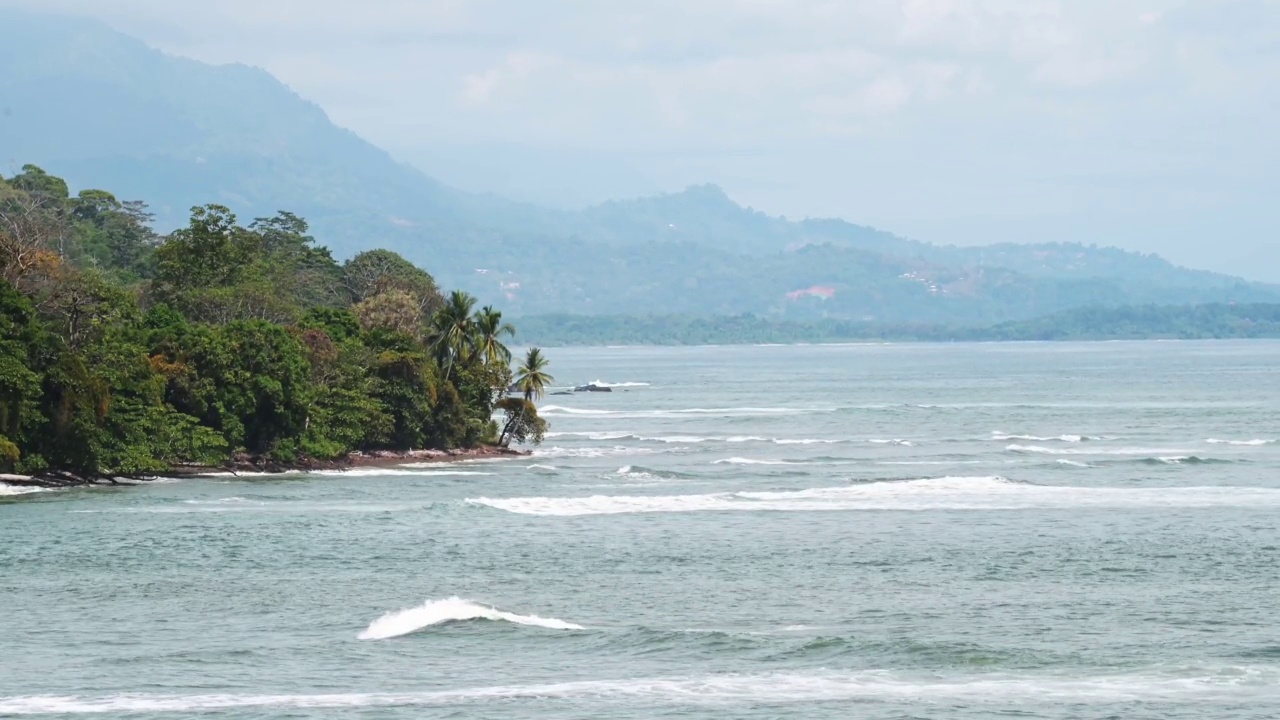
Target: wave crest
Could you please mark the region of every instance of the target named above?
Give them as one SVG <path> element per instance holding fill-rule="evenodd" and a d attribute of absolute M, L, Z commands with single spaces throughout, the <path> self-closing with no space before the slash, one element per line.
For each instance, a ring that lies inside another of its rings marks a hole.
<path fill-rule="evenodd" d="M 1095 436 L 1072 434 L 1065 434 L 1054 436 L 1041 436 L 1026 434 L 1010 434 L 995 430 L 992 434 L 992 439 L 996 441 L 1052 442 L 1077 443 L 1092 441 L 1113 440 L 1117 438 L 1107 436 Z"/>
<path fill-rule="evenodd" d="M 357 638 L 364 640 L 377 640 L 398 637 L 416 632 L 429 627 L 447 623 L 476 620 L 503 621 L 521 625 L 563 630 L 583 630 L 582 626 L 552 618 L 544 618 L 534 615 L 519 615 L 457 597 L 447 599 L 428 601 L 417 607 L 388 613 L 371 623 Z"/>
<path fill-rule="evenodd" d="M 751 465 L 774 466 L 791 466 L 804 464 L 796 462 L 783 460 L 775 460 L 755 459 L 739 457 L 733 457 L 725 459 L 717 460 L 711 464 L 718 465 Z"/>
<path fill-rule="evenodd" d="M 0 697 L 0 715 L 38 715 L 104 713 L 193 713 L 217 710 L 286 708 L 309 709 L 342 709 L 471 705 L 505 699 L 542 702 L 571 699 L 606 706 L 645 700 L 689 706 L 742 706 L 842 701 L 862 699 L 959 700 L 977 705 L 998 706 L 1013 700 L 1054 700 L 1088 705 L 1164 701 L 1170 698 L 1246 701 L 1269 697 L 1279 679 L 1274 665 L 1237 666 L 1221 665 L 1149 670 L 1068 678 L 1032 672 L 967 674 L 945 677 L 923 677 L 886 671 L 842 672 L 821 670 L 802 672 L 712 675 L 604 680 L 583 680 L 558 683 L 467 688 L 421 692 L 282 695 L 151 695 L 68 697 L 50 696 Z"/>
<path fill-rule="evenodd" d="M 0 497 L 13 497 L 40 493 L 49 491 L 49 489 L 37 487 L 9 485 L 0 483 Z"/>
<path fill-rule="evenodd" d="M 539 414 L 543 416 L 559 416 L 604 417 L 615 419 L 683 417 L 694 416 L 710 416 L 726 418 L 749 417 L 786 416 L 834 412 L 831 408 L 740 407 L 734 408 L 693 408 L 671 409 L 629 410 L 604 410 L 570 407 L 552 404 L 539 408 Z"/>
<path fill-rule="evenodd" d="M 774 511 L 779 512 L 973 510 L 1048 510 L 1086 507 L 1189 508 L 1238 507 L 1280 507 L 1280 489 L 1242 486 L 1130 488 L 1034 485 L 996 477 L 945 477 L 906 481 L 886 481 L 792 491 L 719 493 L 672 496 L 623 496 L 472 498 L 465 502 L 517 514 L 553 517 L 653 513 Z"/>
<path fill-rule="evenodd" d="M 1006 451 L 1023 454 L 1035 454 L 1059 456 L 1133 456 L 1166 457 L 1186 455 L 1191 451 L 1177 449 L 1161 448 L 1128 448 L 1098 449 L 1054 448 L 1032 445 L 1012 444 L 1006 447 Z"/>

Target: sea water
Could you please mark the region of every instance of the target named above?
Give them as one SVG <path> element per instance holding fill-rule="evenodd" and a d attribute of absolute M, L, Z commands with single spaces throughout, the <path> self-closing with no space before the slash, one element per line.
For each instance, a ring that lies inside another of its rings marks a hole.
<path fill-rule="evenodd" d="M 272 477 L 220 477 L 119 488 L 0 495 L 0 716 L 139 718 L 1272 718 L 1280 716 L 1280 344 L 1211 342 L 584 349 L 548 351 L 559 384 L 613 383 L 614 392 L 548 396 L 541 407 L 553 430 L 533 456 L 508 460 Z"/>

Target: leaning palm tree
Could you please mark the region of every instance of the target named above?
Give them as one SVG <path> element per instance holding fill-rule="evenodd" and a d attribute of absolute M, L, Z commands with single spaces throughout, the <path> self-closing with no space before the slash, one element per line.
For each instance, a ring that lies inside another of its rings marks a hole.
<path fill-rule="evenodd" d="M 462 291 L 455 290 L 433 317 L 431 338 L 432 350 L 444 369 L 445 377 L 449 378 L 456 362 L 464 362 L 469 359 L 473 350 L 473 325 L 472 312 L 476 302 L 474 297 Z"/>
<path fill-rule="evenodd" d="M 515 336 L 515 329 L 511 324 L 502 322 L 502 313 L 491 306 L 486 306 L 475 314 L 473 319 L 475 352 L 477 357 L 486 363 L 499 363 L 506 368 L 511 362 L 511 352 L 501 341 L 502 336 Z"/>
<path fill-rule="evenodd" d="M 554 381 L 554 377 L 545 372 L 548 362 L 538 347 L 529 348 L 522 366 L 518 368 L 515 385 L 524 395 L 526 401 L 541 398 L 545 393 L 548 386 Z"/>

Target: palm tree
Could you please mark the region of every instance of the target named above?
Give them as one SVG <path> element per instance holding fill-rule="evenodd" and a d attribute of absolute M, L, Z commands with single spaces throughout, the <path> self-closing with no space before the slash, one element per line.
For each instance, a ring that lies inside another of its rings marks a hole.
<path fill-rule="evenodd" d="M 523 393 L 526 401 L 541 398 L 554 378 L 545 372 L 548 362 L 538 347 L 529 348 L 523 364 L 517 371 L 517 376 L 515 384 Z"/>
<path fill-rule="evenodd" d="M 499 363 L 504 367 L 509 365 L 511 360 L 511 352 L 501 341 L 502 336 L 515 336 L 515 329 L 511 324 L 502 322 L 502 313 L 487 305 L 473 317 L 474 331 L 473 343 L 477 355 L 484 363 Z"/>
<path fill-rule="evenodd" d="M 444 367 L 445 379 L 449 378 L 455 362 L 468 360 L 474 348 L 474 344 L 472 312 L 477 300 L 463 291 L 455 290 L 450 295 L 441 309 L 436 312 L 432 324 L 432 348 L 437 359 Z"/>

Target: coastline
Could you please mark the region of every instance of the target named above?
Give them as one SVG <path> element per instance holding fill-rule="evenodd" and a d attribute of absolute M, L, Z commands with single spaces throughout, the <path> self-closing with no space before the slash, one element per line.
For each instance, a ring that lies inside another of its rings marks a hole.
<path fill-rule="evenodd" d="M 531 451 L 489 446 L 466 449 L 355 452 L 336 460 L 309 460 L 292 463 L 279 463 L 246 458 L 235 459 L 219 466 L 175 466 L 146 477 L 99 477 L 95 478 L 63 477 L 47 477 L 0 474 L 0 486 L 54 489 L 62 488 L 128 486 L 146 484 L 150 479 L 191 478 L 245 474 L 272 475 L 294 472 L 339 471 L 372 467 L 394 467 L 413 464 L 464 462 L 474 460 L 526 457 L 531 456 Z"/>

